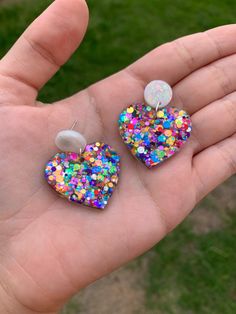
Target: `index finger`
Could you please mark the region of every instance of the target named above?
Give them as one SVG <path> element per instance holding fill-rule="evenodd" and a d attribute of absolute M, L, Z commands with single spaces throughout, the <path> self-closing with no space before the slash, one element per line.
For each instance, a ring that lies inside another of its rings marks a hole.
<path fill-rule="evenodd" d="M 197 70 L 215 61 L 236 53 L 236 47 L 234 40 L 236 33 L 236 24 L 232 24 L 215 28 L 204 32 L 186 36 L 160 46 L 150 52 L 126 68 L 114 75 L 91 86 L 89 90 L 92 94 L 96 95 L 96 104 L 105 117 L 109 115 L 109 121 L 117 119 L 117 116 L 125 105 L 139 101 L 143 99 L 144 88 L 147 83 L 155 79 L 167 81 L 171 86 L 175 86 L 177 83 Z M 82 94 L 80 93 L 69 99 L 71 103 L 78 102 L 78 98 Z M 111 97 L 113 100 L 112 113 L 111 110 L 110 101 Z M 189 89 L 186 93 L 190 93 Z"/>
<path fill-rule="evenodd" d="M 235 53 L 236 49 L 234 39 L 236 35 L 236 24 L 227 25 L 211 29 L 207 31 L 186 36 L 165 44 L 155 49 L 133 64 L 126 69 L 131 75 L 139 80 L 142 80 L 145 84 L 150 81 L 158 78 L 166 81 L 170 84 L 173 85 L 194 71 L 214 61 L 225 57 Z"/>

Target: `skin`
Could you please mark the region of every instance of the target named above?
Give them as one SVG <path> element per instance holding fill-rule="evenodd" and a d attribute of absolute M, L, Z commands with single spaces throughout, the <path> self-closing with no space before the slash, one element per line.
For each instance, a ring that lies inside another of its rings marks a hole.
<path fill-rule="evenodd" d="M 26 31 L 0 63 L 0 180 L 0 287 L 0 313 L 55 313 L 78 290 L 122 265 L 152 247 L 185 218 L 197 203 L 214 188 L 235 173 L 236 165 L 236 73 L 236 48 L 235 43 L 236 25 L 228 25 L 179 39 L 159 47 L 122 71 L 68 98 L 46 107 L 36 100 L 38 92 L 42 87 L 68 59 L 81 42 L 88 24 L 88 10 L 84 0 L 56 0 Z M 103 141 L 113 146 L 122 157 L 122 172 L 119 184 L 107 208 L 103 211 L 72 205 L 52 192 L 43 178 L 43 168 L 48 159 L 58 151 L 53 142 L 58 130 L 70 128 L 75 119 L 79 119 L 76 130 L 84 134 L 88 142 Z M 117 123 L 119 113 L 129 104 L 142 99 L 145 85 L 153 79 L 163 79 L 173 86 L 175 106 L 183 108 L 191 114 L 193 123 L 193 134 L 181 152 L 153 170 L 147 169 L 132 157 L 119 137 Z"/>

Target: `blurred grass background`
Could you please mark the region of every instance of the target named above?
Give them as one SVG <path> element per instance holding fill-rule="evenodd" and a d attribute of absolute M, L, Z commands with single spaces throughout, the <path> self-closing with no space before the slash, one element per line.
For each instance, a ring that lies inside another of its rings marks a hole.
<path fill-rule="evenodd" d="M 128 314 L 136 313 L 177 314 L 236 314 L 236 178 L 234 177 L 209 196 L 197 207 L 189 218 L 169 236 L 150 252 L 120 271 L 90 288 L 74 299 L 63 309 L 63 313 L 68 314 L 84 313 L 105 314 L 111 313 Z M 88 33 L 80 49 L 62 69 L 45 87 L 40 94 L 40 100 L 48 102 L 68 96 L 82 88 L 119 70 L 132 62 L 153 48 L 163 43 L 184 35 L 205 30 L 217 26 L 236 22 L 236 5 L 235 0 L 196 1 L 192 0 L 98 0 L 88 0 L 91 18 Z M 0 56 L 4 55 L 24 29 L 51 1 L 47 0 L 22 1 L 18 0 L 0 0 Z M 128 291 L 120 284 L 128 278 Z M 137 268 L 139 275 L 138 279 L 132 280 L 137 274 Z M 95 306 L 91 299 L 97 300 Z M 96 295 L 101 296 L 98 301 Z M 136 302 L 135 307 L 131 304 Z"/>

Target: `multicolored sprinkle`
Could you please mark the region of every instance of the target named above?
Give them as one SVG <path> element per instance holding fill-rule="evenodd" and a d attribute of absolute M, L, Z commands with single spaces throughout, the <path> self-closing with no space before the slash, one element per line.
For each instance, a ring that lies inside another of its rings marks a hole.
<path fill-rule="evenodd" d="M 109 145 L 97 142 L 93 144 L 87 145 L 84 151 L 81 155 L 71 152 L 66 152 L 57 153 L 47 164 L 45 170 L 45 176 L 50 186 L 63 197 L 72 202 L 92 207 L 101 209 L 105 208 L 118 182 L 120 167 L 120 158 L 118 155 Z"/>
<path fill-rule="evenodd" d="M 162 162 L 176 153 L 186 141 L 189 137 L 192 129 L 192 125 L 190 117 L 184 110 L 172 107 L 166 107 L 157 111 L 151 107 L 142 103 L 138 103 L 130 106 L 121 113 L 119 119 L 119 128 L 121 136 L 128 147 L 136 158 L 142 161 L 146 166 L 150 168 Z"/>

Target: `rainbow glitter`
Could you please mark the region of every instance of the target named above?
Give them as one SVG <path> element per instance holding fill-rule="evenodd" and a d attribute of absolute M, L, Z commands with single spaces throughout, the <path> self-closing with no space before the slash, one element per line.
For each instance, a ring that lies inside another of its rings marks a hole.
<path fill-rule="evenodd" d="M 68 152 L 57 153 L 47 164 L 45 170 L 45 176 L 50 186 L 63 197 L 72 202 L 92 207 L 101 209 L 105 208 L 118 182 L 120 167 L 120 158 L 118 155 L 109 145 L 97 142 L 93 144 L 87 145 L 83 153 L 80 155 L 76 153 Z"/>
<path fill-rule="evenodd" d="M 189 137 L 192 129 L 192 125 L 190 117 L 184 110 L 172 107 L 166 107 L 157 111 L 151 107 L 142 103 L 138 103 L 130 106 L 121 113 L 119 119 L 119 128 L 121 136 L 128 147 L 136 158 L 140 160 L 149 168 L 150 168 L 162 162 L 176 153 L 186 141 Z"/>

